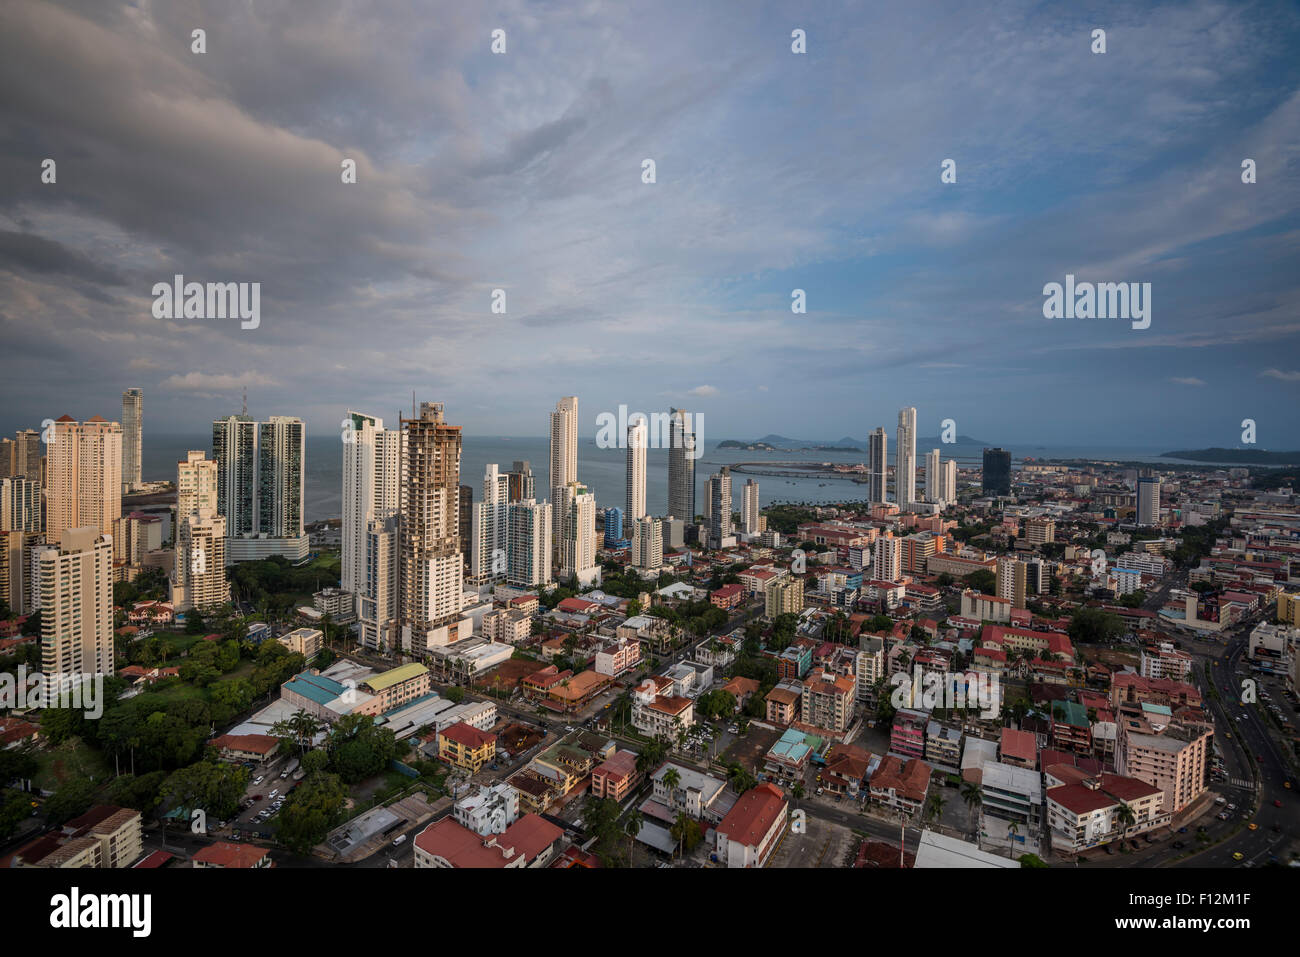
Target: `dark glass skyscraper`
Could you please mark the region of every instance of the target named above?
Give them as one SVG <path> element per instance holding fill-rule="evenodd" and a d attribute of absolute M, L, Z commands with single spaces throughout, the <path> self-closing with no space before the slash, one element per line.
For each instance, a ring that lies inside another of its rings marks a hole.
<path fill-rule="evenodd" d="M 1009 495 L 1011 482 L 1011 456 L 1009 452 L 1000 448 L 986 448 L 983 452 L 982 491 L 986 494 Z"/>

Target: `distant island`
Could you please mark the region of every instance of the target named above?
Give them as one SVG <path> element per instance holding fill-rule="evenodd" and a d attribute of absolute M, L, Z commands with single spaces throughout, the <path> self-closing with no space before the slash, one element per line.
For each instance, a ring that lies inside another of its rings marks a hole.
<path fill-rule="evenodd" d="M 769 434 L 749 443 L 732 440 L 719 443 L 718 448 L 740 448 L 758 450 L 787 450 L 802 449 L 826 451 L 862 452 L 868 447 L 869 441 L 846 436 L 836 440 L 818 439 L 814 440 L 793 438 L 777 434 Z M 918 449 L 951 446 L 939 436 L 921 436 L 916 439 Z M 964 447 L 993 447 L 994 444 L 965 435 L 957 435 L 954 445 Z M 892 444 L 894 433 L 889 433 Z"/>
<path fill-rule="evenodd" d="M 798 444 L 791 440 L 787 440 L 793 444 L 785 446 L 777 446 L 763 440 L 758 440 L 751 442 L 744 442 L 736 440 L 725 440 L 717 444 L 717 449 L 730 449 L 752 451 L 789 451 L 797 449 L 807 451 L 846 452 L 863 452 L 861 448 L 851 445 Z"/>
<path fill-rule="evenodd" d="M 1196 450 L 1181 450 L 1162 453 L 1160 457 L 1225 464 L 1286 465 L 1300 464 L 1300 451 L 1272 451 L 1253 449 L 1233 449 L 1216 447 Z"/>

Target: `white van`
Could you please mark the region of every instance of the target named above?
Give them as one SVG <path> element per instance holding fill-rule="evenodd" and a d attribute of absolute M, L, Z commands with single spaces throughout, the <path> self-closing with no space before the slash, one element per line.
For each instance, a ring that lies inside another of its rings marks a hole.
<path fill-rule="evenodd" d="M 405 834 L 400 835 L 392 842 L 394 847 L 402 845 L 407 839 L 407 835 Z"/>

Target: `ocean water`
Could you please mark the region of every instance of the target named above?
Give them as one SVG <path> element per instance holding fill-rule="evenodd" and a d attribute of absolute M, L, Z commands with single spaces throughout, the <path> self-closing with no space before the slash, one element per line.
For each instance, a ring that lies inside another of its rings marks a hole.
<path fill-rule="evenodd" d="M 529 461 L 537 482 L 538 497 L 546 498 L 549 469 L 549 439 L 545 437 L 501 437 L 464 435 L 460 482 L 473 487 L 475 500 L 479 499 L 484 467 L 491 462 L 508 471 L 516 459 Z M 865 500 L 866 486 L 845 478 L 765 476 L 735 472 L 732 478 L 734 507 L 739 510 L 742 485 L 751 477 L 759 483 L 761 506 L 787 502 L 823 503 Z M 307 522 L 341 516 L 342 443 L 338 432 L 327 436 L 308 436 L 305 449 L 306 469 L 305 506 Z M 795 462 L 850 464 L 866 462 L 866 452 L 833 452 L 812 450 L 768 452 L 707 448 L 696 461 L 697 510 L 701 510 L 708 476 L 725 464 Z M 579 441 L 578 476 L 593 491 L 600 507 L 624 505 L 626 450 L 599 448 L 591 436 Z M 190 449 L 201 449 L 211 456 L 211 435 L 154 435 L 145 431 L 142 468 L 144 480 L 175 480 L 177 464 Z M 1027 456 L 1042 458 L 1091 458 L 1171 464 L 1172 460 L 1159 458 L 1160 449 L 1025 446 L 1011 449 L 1015 463 Z M 647 506 L 652 515 L 666 513 L 668 449 L 647 449 Z M 961 468 L 980 465 L 983 446 L 943 445 L 943 458 L 955 458 Z M 925 449 L 918 448 L 918 467 L 922 466 Z M 890 461 L 896 451 L 891 434 Z"/>

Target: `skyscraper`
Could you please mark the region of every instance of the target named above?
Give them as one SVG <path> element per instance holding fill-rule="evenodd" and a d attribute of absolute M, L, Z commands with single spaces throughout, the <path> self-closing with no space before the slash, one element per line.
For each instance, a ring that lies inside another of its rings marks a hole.
<path fill-rule="evenodd" d="M 41 473 L 45 458 L 45 444 L 42 440 L 42 433 L 36 430 L 30 429 L 16 432 L 13 455 L 13 476 L 23 476 L 34 481 L 43 481 L 43 485 L 49 485 L 48 478 L 43 478 Z M 58 428 L 54 428 L 49 434 L 52 439 Z"/>
<path fill-rule="evenodd" d="M 600 583 L 600 568 L 596 560 L 597 546 L 595 532 L 595 499 L 586 486 L 572 480 L 561 488 L 559 498 L 555 505 L 562 513 L 560 523 L 561 533 L 559 578 L 586 587 Z"/>
<path fill-rule="evenodd" d="M 192 513 L 205 510 L 215 513 L 219 512 L 218 466 L 215 461 L 207 459 L 204 451 L 188 451 L 186 461 L 179 462 L 177 468 L 177 522 Z"/>
<path fill-rule="evenodd" d="M 113 675 L 114 671 L 112 546 L 110 536 L 93 526 L 61 529 L 57 545 L 39 546 L 34 554 L 37 586 L 40 593 L 42 667 L 47 677 L 87 674 Z M 120 494 L 120 474 L 114 474 L 114 486 Z"/>
<path fill-rule="evenodd" d="M 709 496 L 710 504 L 708 546 L 715 549 L 729 546 L 734 543 L 732 523 L 732 509 L 733 505 L 730 470 L 728 466 L 722 466 L 719 472 L 709 476 Z"/>
<path fill-rule="evenodd" d="M 552 504 L 545 502 L 538 503 L 532 498 L 510 504 L 508 514 L 509 529 L 508 582 L 511 586 L 521 588 L 536 588 L 549 585 L 552 581 Z"/>
<path fill-rule="evenodd" d="M 258 435 L 256 422 L 245 414 L 240 414 L 213 421 L 213 455 L 218 471 L 218 511 L 227 519 L 227 536 L 233 538 L 254 533 L 257 527 L 256 498 L 257 452 Z"/>
<path fill-rule="evenodd" d="M 742 531 L 749 536 L 759 535 L 760 530 L 759 485 L 751 477 L 743 486 L 741 515 L 742 521 Z"/>
<path fill-rule="evenodd" d="M 940 458 L 940 450 L 936 448 L 926 454 L 925 501 L 932 503 L 940 502 L 941 471 Z"/>
<path fill-rule="evenodd" d="M 514 460 L 512 470 L 508 473 L 509 483 L 509 501 L 513 502 L 536 498 L 535 479 L 529 461 Z"/>
<path fill-rule="evenodd" d="M 1139 525 L 1159 525 L 1161 521 L 1161 481 L 1159 477 L 1143 477 L 1138 479 L 1137 486 L 1137 521 Z"/>
<path fill-rule="evenodd" d="M 258 479 L 257 504 L 259 533 L 273 538 L 294 539 L 302 537 L 304 529 L 304 508 L 305 428 L 301 419 L 287 416 L 272 416 L 258 425 Z"/>
<path fill-rule="evenodd" d="M 400 592 L 400 515 L 395 513 L 384 518 L 371 519 L 366 528 L 364 565 L 366 577 L 360 588 L 356 606 L 358 616 L 360 641 L 366 648 L 391 654 L 400 645 L 397 626 Z"/>
<path fill-rule="evenodd" d="M 627 429 L 626 474 L 626 518 L 634 522 L 646 514 L 646 470 L 648 435 L 648 427 L 643 417 L 629 424 Z"/>
<path fill-rule="evenodd" d="M 882 427 L 878 427 L 869 434 L 868 453 L 868 500 L 872 505 L 887 502 L 887 477 L 888 473 L 887 454 L 887 434 Z"/>
<path fill-rule="evenodd" d="M 607 548 L 623 540 L 624 529 L 623 510 L 618 507 L 609 507 L 604 512 L 604 541 Z"/>
<path fill-rule="evenodd" d="M 130 388 L 122 393 L 122 412 L 123 446 L 122 477 L 123 491 L 128 492 L 140 487 L 142 482 L 142 392 L 139 388 Z"/>
<path fill-rule="evenodd" d="M 670 409 L 670 435 L 668 461 L 668 514 L 690 525 L 694 523 L 696 514 L 695 463 L 695 445 L 696 439 L 691 423 L 691 414 L 685 410 Z"/>
<path fill-rule="evenodd" d="M 913 502 L 915 497 L 916 457 L 916 408 L 908 407 L 901 410 L 898 414 L 895 484 L 897 500 L 900 506 Z"/>
<path fill-rule="evenodd" d="M 901 577 L 903 540 L 894 536 L 892 532 L 887 532 L 876 539 L 873 550 L 872 577 L 880 581 L 896 581 Z"/>
<path fill-rule="evenodd" d="M 577 396 L 567 396 L 560 399 L 551 415 L 549 488 L 551 500 L 556 507 L 552 511 L 553 528 L 552 532 L 553 546 L 557 551 L 561 547 L 563 511 L 560 507 L 561 491 L 568 483 L 577 480 L 577 445 L 578 401 Z"/>
<path fill-rule="evenodd" d="M 121 517 L 121 477 L 122 431 L 119 423 L 106 421 L 97 415 L 80 424 L 66 414 L 49 427 L 47 474 L 46 542 L 58 542 L 66 529 L 94 526 L 100 535 L 112 537 L 115 522 Z"/>
<path fill-rule="evenodd" d="M 469 580 L 471 585 L 482 586 L 506 579 L 508 570 L 509 523 L 509 473 L 500 473 L 497 464 L 487 464 L 483 477 L 481 500 L 472 504 Z"/>
<path fill-rule="evenodd" d="M 41 489 L 39 483 L 25 478 L 16 477 L 0 479 L 0 532 L 40 532 L 42 528 L 41 499 Z"/>
<path fill-rule="evenodd" d="M 229 601 L 229 588 L 226 571 L 226 520 L 218 512 L 218 467 L 215 461 L 207 460 L 203 451 L 189 451 L 186 460 L 177 465 L 177 504 L 174 561 L 171 598 L 176 611 L 207 608 Z M 129 560 L 123 553 L 120 560 Z"/>
<path fill-rule="evenodd" d="M 633 523 L 633 530 L 630 554 L 630 563 L 634 568 L 644 571 L 652 571 L 661 568 L 663 563 L 663 542 L 661 521 L 652 517 L 646 516 Z"/>
<path fill-rule="evenodd" d="M 1000 448 L 986 448 L 983 452 L 982 489 L 984 494 L 1009 495 L 1010 491 L 1011 456 L 1009 452 Z"/>
<path fill-rule="evenodd" d="M 416 418 L 400 420 L 406 434 L 401 505 L 401 593 L 399 615 L 402 650 L 409 654 L 420 654 L 462 638 L 463 559 L 460 549 L 459 520 L 459 476 L 462 440 L 460 427 L 445 423 L 443 404 L 424 402 Z"/>
<path fill-rule="evenodd" d="M 956 503 L 957 499 L 956 487 L 957 469 L 956 461 L 951 458 L 942 462 L 941 469 L 942 479 L 939 491 L 939 500 L 946 506 Z"/>
<path fill-rule="evenodd" d="M 178 518 L 176 535 L 171 599 L 177 612 L 214 607 L 229 601 L 230 593 L 226 569 L 226 520 L 214 511 L 205 508 Z"/>
<path fill-rule="evenodd" d="M 381 522 L 398 513 L 401 491 L 402 431 L 385 429 L 381 418 L 349 411 L 345 420 L 349 427 L 343 432 L 343 464 L 341 589 L 360 597 L 370 576 L 366 564 L 371 523 L 377 520 Z"/>

